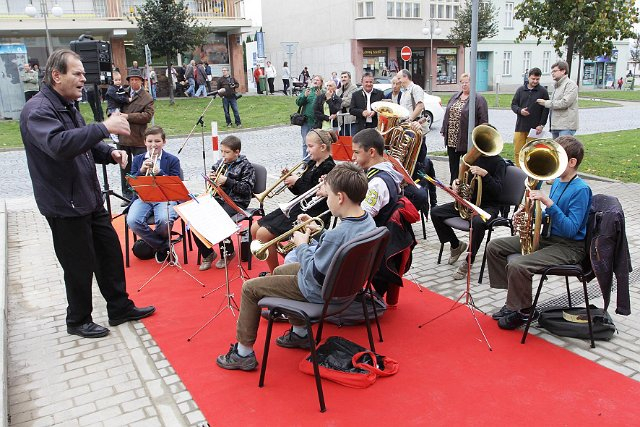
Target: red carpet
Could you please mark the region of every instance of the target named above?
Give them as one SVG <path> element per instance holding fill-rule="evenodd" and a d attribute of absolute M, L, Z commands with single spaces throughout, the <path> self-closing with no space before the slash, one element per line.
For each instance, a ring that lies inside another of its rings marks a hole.
<path fill-rule="evenodd" d="M 417 325 L 448 310 L 453 302 L 429 291 L 420 292 L 409 282 L 401 292 L 399 308 L 389 310 L 381 320 L 385 342 L 376 344 L 378 353 L 387 355 L 399 361 L 400 369 L 398 375 L 380 379 L 368 389 L 351 389 L 323 380 L 328 412 L 320 414 L 313 378 L 298 371 L 298 363 L 306 353 L 301 350 L 288 350 L 272 345 L 265 388 L 257 388 L 259 372 L 224 371 L 215 365 L 215 356 L 226 352 L 235 339 L 235 318 L 226 310 L 189 343 L 186 339 L 211 317 L 225 300 L 222 289 L 203 299 L 201 295 L 224 281 L 223 270 L 197 271 L 195 250 L 186 269 L 208 286 L 204 289 L 178 269 L 167 269 L 138 294 L 135 290 L 160 267 L 153 261 L 139 261 L 134 257 L 127 273 L 130 293 L 138 305 L 154 304 L 159 310 L 144 323 L 212 426 L 239 425 L 334 425 L 365 426 L 397 424 L 406 425 L 495 425 L 500 422 L 518 425 L 533 421 L 541 425 L 633 425 L 640 416 L 640 387 L 639 383 L 533 336 L 529 337 L 526 346 L 519 343 L 521 331 L 501 332 L 490 316 L 477 315 L 494 350 L 489 352 L 468 309 L 462 306 L 419 330 Z M 337 328 L 329 324 L 323 336 L 341 335 L 366 346 L 365 327 Z M 256 346 L 257 357 L 261 360 L 266 321 L 262 321 Z M 231 285 L 239 304 L 241 281 L 235 280 Z M 274 337 L 278 335 L 288 326 L 279 324 L 274 327 Z M 257 262 L 250 273 L 252 277 L 264 269 Z M 230 274 L 235 277 L 238 269 L 234 265 Z"/>

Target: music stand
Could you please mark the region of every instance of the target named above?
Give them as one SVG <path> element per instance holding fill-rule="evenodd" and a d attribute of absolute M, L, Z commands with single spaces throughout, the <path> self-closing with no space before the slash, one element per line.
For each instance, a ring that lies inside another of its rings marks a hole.
<path fill-rule="evenodd" d="M 169 219 L 170 208 L 169 202 L 189 199 L 190 195 L 179 176 L 152 176 L 128 176 L 127 181 L 142 201 L 147 203 L 160 202 L 166 202 L 167 218 Z M 169 246 L 168 253 L 159 270 L 137 289 L 138 293 L 167 267 L 176 267 L 205 288 L 205 285 L 183 268 L 180 264 L 174 248 L 175 243 L 171 238 L 171 221 L 167 221 L 167 225 L 169 241 Z"/>
<path fill-rule="evenodd" d="M 218 311 L 191 335 L 187 339 L 188 343 L 200 332 L 226 310 L 229 309 L 235 318 L 235 310 L 240 310 L 230 289 L 230 285 L 231 281 L 241 278 L 244 282 L 244 270 L 241 264 L 241 253 L 237 253 L 240 272 L 240 276 L 234 278 L 229 281 L 228 268 L 226 261 L 225 264 L 225 282 L 211 291 L 202 296 L 203 298 L 224 286 L 226 290 L 225 294 L 225 298 L 219 306 Z M 239 214 L 243 217 L 248 217 L 248 213 L 237 205 L 222 189 L 219 185 L 207 176 L 203 174 L 206 183 L 210 185 L 223 200 L 227 204 Z M 236 214 L 234 221 L 236 228 L 235 232 L 238 238 L 238 246 L 237 251 L 241 251 L 239 232 L 239 227 L 237 223 L 238 218 Z M 226 245 L 223 245 L 223 252 L 219 255 L 226 260 L 227 254 L 226 249 Z M 230 235 L 224 238 L 230 237 Z M 210 195 L 212 199 L 214 198 Z"/>
<path fill-rule="evenodd" d="M 480 331 L 489 350 L 492 351 L 492 348 L 475 314 L 475 310 L 482 312 L 475 304 L 470 288 L 471 278 L 471 262 L 472 244 L 473 220 L 475 216 L 479 216 L 486 222 L 491 216 L 490 214 L 479 207 L 461 197 L 454 191 L 438 180 L 425 175 L 425 179 L 445 191 L 461 205 L 467 208 L 471 214 L 469 221 L 469 234 L 467 256 L 467 265 L 466 288 L 463 292 L 454 302 L 450 309 L 423 323 L 417 326 L 421 328 L 460 307 L 464 306 L 468 307 Z M 464 303 L 459 302 L 464 298 Z"/>

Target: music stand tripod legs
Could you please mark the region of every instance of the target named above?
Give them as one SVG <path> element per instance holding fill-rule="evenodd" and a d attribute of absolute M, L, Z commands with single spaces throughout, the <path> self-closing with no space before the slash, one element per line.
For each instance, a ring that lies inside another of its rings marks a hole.
<path fill-rule="evenodd" d="M 463 292 L 454 302 L 450 309 L 427 321 L 419 325 L 418 324 L 418 329 L 440 318 L 458 308 L 465 306 L 469 309 L 471 314 L 477 325 L 489 350 L 492 351 L 492 348 L 479 322 L 475 313 L 476 310 L 482 312 L 475 304 L 470 290 L 471 276 L 471 261 L 473 224 L 473 220 L 477 214 L 474 210 L 470 210 L 471 214 L 471 218 L 469 220 L 469 233 L 467 257 L 467 265 L 466 288 Z M 464 297 L 464 301 L 462 304 L 461 301 Z"/>
<path fill-rule="evenodd" d="M 168 253 L 159 270 L 136 290 L 139 292 L 165 269 L 168 267 L 174 267 L 186 274 L 203 287 L 206 285 L 203 283 L 182 267 L 175 251 L 175 243 L 171 237 L 171 233 L 172 223 L 169 216 L 171 207 L 169 202 L 166 202 L 167 216 L 167 228 L 169 243 Z M 183 240 L 187 236 L 182 236 Z"/>
<path fill-rule="evenodd" d="M 248 279 L 250 279 L 250 277 L 242 265 L 241 254 L 241 234 L 239 230 L 236 233 L 237 243 L 236 254 L 238 270 L 238 275 L 229 280 L 228 275 L 228 263 L 225 263 L 225 282 L 217 286 L 213 289 L 201 296 L 204 298 L 222 288 L 228 283 L 235 281 L 233 280 L 241 279 L 243 283 Z M 223 245 L 223 250 L 225 253 L 225 260 L 226 258 L 226 245 Z M 231 237 L 227 238 L 231 240 Z M 221 252 L 221 257 L 223 256 Z"/>

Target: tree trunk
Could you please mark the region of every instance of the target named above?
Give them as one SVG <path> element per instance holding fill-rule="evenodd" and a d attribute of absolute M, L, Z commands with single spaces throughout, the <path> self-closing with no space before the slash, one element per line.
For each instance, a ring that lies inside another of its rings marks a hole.
<path fill-rule="evenodd" d="M 567 76 L 571 76 L 572 62 L 574 52 L 575 38 L 575 36 L 574 35 L 570 35 L 567 39 L 567 61 L 568 65 Z"/>
<path fill-rule="evenodd" d="M 170 105 L 175 105 L 174 95 L 173 74 L 173 69 L 171 55 L 167 53 L 166 60 L 167 58 L 168 70 L 168 76 Z"/>
<path fill-rule="evenodd" d="M 579 55 L 578 73 L 577 75 L 576 84 L 579 88 L 580 85 L 581 66 L 582 64 L 582 55 Z"/>

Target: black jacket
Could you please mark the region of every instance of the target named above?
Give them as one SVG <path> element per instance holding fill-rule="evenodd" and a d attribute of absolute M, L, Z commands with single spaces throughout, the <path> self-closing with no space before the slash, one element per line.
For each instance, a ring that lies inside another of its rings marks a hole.
<path fill-rule="evenodd" d="M 629 274 L 632 268 L 625 228 L 625 219 L 621 204 L 616 197 L 601 194 L 597 194 L 592 197 L 591 215 L 594 215 L 593 220 L 589 222 L 591 228 L 586 232 L 591 234 L 591 244 L 587 254 L 590 259 L 593 272 L 587 280 L 591 280 L 596 277 L 600 286 L 604 302 L 604 310 L 608 308 L 612 286 L 612 279 L 615 272 L 617 291 L 617 306 L 615 313 L 625 315 L 630 315 Z"/>
<path fill-rule="evenodd" d="M 116 108 L 121 110 L 123 106 L 129 102 L 129 92 L 125 90 L 123 86 L 118 87 L 114 85 L 110 85 L 107 90 L 105 95 L 105 99 L 107 102 L 107 115 L 110 115 Z"/>
<path fill-rule="evenodd" d="M 549 109 L 536 103 L 536 99 L 542 99 L 549 100 L 549 94 L 545 87 L 539 85 L 531 89 L 528 88 L 528 84 L 519 87 L 513 97 L 511 105 L 511 109 L 517 116 L 515 132 L 528 132 L 532 129 L 537 127 L 546 125 L 549 113 Z M 527 116 L 521 116 L 520 111 L 526 107 L 530 114 Z"/>
<path fill-rule="evenodd" d="M 353 94 L 351 99 L 350 114 L 356 117 L 356 123 L 359 130 L 365 127 L 366 118 L 362 116 L 363 111 L 367 110 L 367 100 L 363 89 L 358 89 Z M 373 88 L 370 98 L 370 103 L 372 104 L 377 101 L 380 101 L 384 99 L 384 93 L 377 89 Z M 376 127 L 378 119 L 376 114 L 372 116 L 373 127 Z"/>
<path fill-rule="evenodd" d="M 330 115 L 336 114 L 341 108 L 341 104 L 342 100 L 335 93 L 328 101 L 324 93 L 322 96 L 316 96 L 314 106 L 314 115 L 315 121 L 314 128 L 322 128 L 323 121 L 329 121 L 329 115 L 324 115 L 324 106 L 325 102 L 329 105 L 329 109 Z M 337 120 L 335 123 L 337 124 Z"/>
<path fill-rule="evenodd" d="M 240 155 L 234 162 L 229 165 L 225 175 L 227 179 L 222 189 L 238 206 L 244 209 L 247 208 L 253 195 L 253 188 L 255 184 L 255 170 L 253 166 L 247 159 L 245 155 Z M 212 166 L 213 171 L 217 170 L 223 160 L 221 159 Z"/>
<path fill-rule="evenodd" d="M 305 171 L 289 190 L 295 195 L 300 195 L 317 185 L 321 177 L 329 173 L 335 166 L 335 162 L 331 156 L 330 156 L 317 166 L 314 160 L 307 161 L 307 167 Z M 325 198 L 325 200 L 312 207 L 306 213 L 313 217 L 317 216 L 328 209 Z M 289 218 L 296 218 L 302 211 L 300 208 L 300 204 L 297 204 L 291 211 Z"/>
<path fill-rule="evenodd" d="M 23 108 L 20 118 L 20 128 L 37 205 L 43 215 L 49 217 L 75 217 L 89 214 L 101 208 L 103 203 L 100 185 L 96 173 L 95 163 L 115 163 L 111 156 L 113 148 L 101 141 L 110 135 L 103 123 L 94 123 L 86 125 L 81 115 L 71 102 L 65 100 L 46 84 Z"/>
<path fill-rule="evenodd" d="M 232 76 L 222 77 L 218 78 L 217 85 L 217 89 L 219 90 L 224 88 L 225 90 L 222 96 L 228 98 L 236 98 L 236 90 L 239 86 L 239 84 Z"/>
<path fill-rule="evenodd" d="M 502 184 L 505 177 L 506 169 L 506 164 L 504 160 L 500 155 L 494 156 L 482 156 L 476 160 L 475 165 L 488 171 L 488 174 L 482 178 L 482 197 L 480 207 L 484 208 L 489 207 L 499 207 L 503 205 L 502 198 Z M 475 204 L 476 196 L 474 192 L 471 202 Z M 478 188 L 476 185 L 476 192 Z"/>

